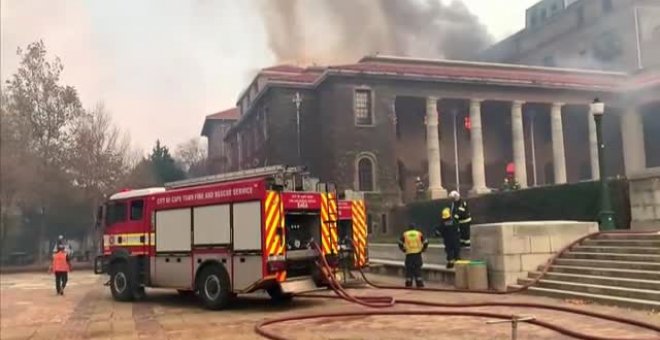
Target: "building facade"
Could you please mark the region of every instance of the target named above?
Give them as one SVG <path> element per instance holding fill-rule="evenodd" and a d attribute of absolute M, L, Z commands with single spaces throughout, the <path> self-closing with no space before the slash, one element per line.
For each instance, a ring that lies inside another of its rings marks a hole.
<path fill-rule="evenodd" d="M 221 145 L 226 160 L 224 172 L 274 164 L 305 165 L 324 181 L 334 181 L 340 188 L 363 192 L 370 206 L 372 225 L 376 231 L 387 233 L 387 213 L 392 207 L 415 199 L 415 182 L 418 176 L 425 182 L 430 196 L 434 198 L 444 197 L 448 190 L 458 189 L 465 194 L 482 194 L 500 186 L 505 175 L 507 164 L 514 163 L 517 179 L 523 187 L 589 180 L 599 178 L 595 126 L 589 112 L 589 104 L 597 97 L 607 104 L 604 120 L 605 140 L 608 150 L 606 175 L 614 176 L 660 166 L 660 153 L 656 150 L 660 142 L 660 119 L 659 72 L 649 69 L 633 74 L 497 64 L 375 56 L 365 58 L 354 64 L 306 68 L 279 66 L 262 70 L 239 98 L 237 110 L 238 118 L 220 133 L 209 133 L 213 119 L 207 119 L 204 133 L 209 139 L 209 145 Z"/>
<path fill-rule="evenodd" d="M 628 72 L 633 70 L 651 67 L 660 63 L 660 0 L 543 0 L 528 9 L 526 13 L 526 27 L 522 30 L 489 48 L 482 56 L 482 60 L 496 62 L 518 64 L 624 71 Z"/>

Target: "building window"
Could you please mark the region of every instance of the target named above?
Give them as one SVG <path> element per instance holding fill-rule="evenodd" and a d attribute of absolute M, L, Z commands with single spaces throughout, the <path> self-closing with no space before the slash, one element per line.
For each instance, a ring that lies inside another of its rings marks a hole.
<path fill-rule="evenodd" d="M 385 214 L 381 214 L 381 233 L 383 234 L 387 234 L 387 215 Z"/>
<path fill-rule="evenodd" d="M 579 6 L 577 10 L 577 22 L 578 26 L 582 26 L 584 23 L 584 8 L 583 6 Z"/>
<path fill-rule="evenodd" d="M 613 7 L 613 5 L 612 0 L 602 0 L 603 12 L 607 13 L 612 11 Z"/>
<path fill-rule="evenodd" d="M 373 215 L 371 214 L 367 214 L 367 231 L 370 236 L 373 232 Z"/>
<path fill-rule="evenodd" d="M 543 60 L 543 65 L 546 66 L 552 67 L 556 66 L 556 64 L 553 56 L 545 56 Z"/>
<path fill-rule="evenodd" d="M 375 187 L 375 178 L 374 174 L 375 166 L 373 158 L 370 156 L 364 155 L 358 158 L 357 167 L 357 187 L 358 191 L 369 192 L 374 191 Z"/>
<path fill-rule="evenodd" d="M 358 125 L 373 125 L 372 99 L 372 91 L 368 89 L 359 89 L 354 91 L 354 111 L 356 123 Z"/>

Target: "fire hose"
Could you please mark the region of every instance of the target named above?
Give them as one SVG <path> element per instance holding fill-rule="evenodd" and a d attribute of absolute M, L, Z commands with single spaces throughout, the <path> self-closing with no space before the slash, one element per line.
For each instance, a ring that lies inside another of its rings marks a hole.
<path fill-rule="evenodd" d="M 503 302 L 486 302 L 450 304 L 411 300 L 399 300 L 395 301 L 393 297 L 383 296 L 354 296 L 348 293 L 335 278 L 332 274 L 332 270 L 319 246 L 314 244 L 315 249 L 320 253 L 318 264 L 322 274 L 336 296 L 332 296 L 320 294 L 299 294 L 303 297 L 341 299 L 370 308 L 381 308 L 392 307 L 396 304 L 441 308 L 503 307 L 532 308 L 551 310 L 575 314 L 637 327 L 657 332 L 658 336 L 644 339 L 660 339 L 660 326 L 635 320 L 567 307 L 533 303 Z M 360 311 L 292 316 L 275 319 L 265 320 L 255 326 L 255 331 L 263 337 L 274 340 L 288 340 L 289 338 L 277 334 L 266 329 L 266 326 L 289 321 L 357 316 L 429 315 L 487 317 L 496 319 L 511 320 L 512 316 L 507 314 L 475 311 L 401 310 L 403 311 L 366 310 L 368 311 Z M 489 291 L 479 291 L 433 288 L 417 288 L 416 291 L 473 293 L 488 294 L 510 294 L 520 292 L 535 284 L 546 274 L 554 260 L 575 245 L 588 238 L 603 234 L 599 232 L 585 236 L 573 242 L 547 261 L 541 273 L 536 279 L 520 288 L 503 292 Z M 574 338 L 588 340 L 624 340 L 620 338 L 606 337 L 578 332 L 559 325 L 536 319 L 527 322 Z M 359 268 L 361 275 L 367 284 L 378 289 L 385 289 L 408 290 L 413 288 L 394 286 L 380 285 L 368 280 L 364 272 Z M 609 232 L 606 234 L 624 234 L 620 232 Z M 633 232 L 637 234 L 652 234 L 647 232 Z M 626 338 L 626 340 L 642 339 L 644 338 Z"/>

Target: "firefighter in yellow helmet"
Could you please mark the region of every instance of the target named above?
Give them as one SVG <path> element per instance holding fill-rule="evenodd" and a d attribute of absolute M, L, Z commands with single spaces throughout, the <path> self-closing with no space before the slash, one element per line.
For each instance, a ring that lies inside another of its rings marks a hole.
<path fill-rule="evenodd" d="M 417 287 L 420 288 L 424 287 L 421 269 L 423 264 L 422 253 L 428 248 L 428 240 L 424 238 L 422 231 L 417 230 L 415 224 L 410 224 L 407 230 L 403 233 L 399 242 L 399 248 L 406 254 L 405 261 L 406 280 L 404 285 L 411 288 L 413 279 L 414 279 Z"/>
<path fill-rule="evenodd" d="M 460 258 L 460 247 L 459 226 L 455 217 L 452 215 L 450 207 L 446 207 L 441 210 L 441 221 L 440 225 L 436 230 L 436 235 L 442 236 L 445 248 L 447 262 L 446 267 L 449 269 L 454 267 L 455 261 Z"/>

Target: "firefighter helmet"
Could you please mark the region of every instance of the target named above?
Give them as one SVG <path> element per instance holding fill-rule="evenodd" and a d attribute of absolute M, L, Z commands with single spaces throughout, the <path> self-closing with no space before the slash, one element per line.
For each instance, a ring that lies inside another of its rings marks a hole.
<path fill-rule="evenodd" d="M 446 207 L 442 210 L 442 219 L 445 220 L 449 219 L 451 217 L 451 213 L 450 208 Z"/>

